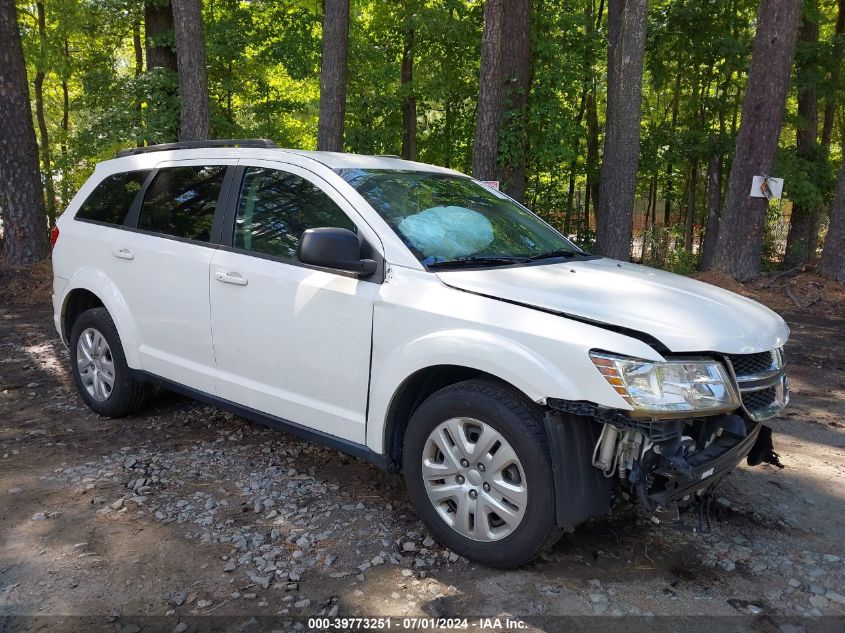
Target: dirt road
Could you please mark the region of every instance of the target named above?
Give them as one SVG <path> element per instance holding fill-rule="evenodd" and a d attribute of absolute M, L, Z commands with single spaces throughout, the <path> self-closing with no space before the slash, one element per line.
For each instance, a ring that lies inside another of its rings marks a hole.
<path fill-rule="evenodd" d="M 555 615 L 754 615 L 777 622 L 773 627 L 807 626 L 815 615 L 845 615 L 845 317 L 786 313 L 793 335 L 788 347 L 793 403 L 774 423 L 775 445 L 786 468 L 743 466 L 720 486 L 712 533 L 704 536 L 652 526 L 627 506 L 564 537 L 547 556 L 519 571 L 497 571 L 477 566 L 434 544 L 407 503 L 400 477 L 383 474 L 367 464 L 165 392 L 159 392 L 141 416 L 109 421 L 90 412 L 76 395 L 67 372 L 68 357 L 53 330 L 48 306 L 38 302 L 33 306 L 0 306 L 0 615 L 93 615 L 120 631 L 151 630 L 149 615 L 169 630 L 197 627 L 196 615 L 232 616 L 233 630 L 251 630 L 250 616 L 314 615 L 517 616 L 532 629 L 552 629 Z M 49 625 L 74 630 L 73 620 L 55 619 Z M 44 621 L 17 621 L 19 626 L 37 631 Z"/>

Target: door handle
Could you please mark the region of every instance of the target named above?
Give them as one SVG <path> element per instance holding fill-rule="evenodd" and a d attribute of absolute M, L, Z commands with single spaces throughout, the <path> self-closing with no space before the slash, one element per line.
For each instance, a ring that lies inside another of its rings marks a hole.
<path fill-rule="evenodd" d="M 216 272 L 215 277 L 219 282 L 241 286 L 245 286 L 248 285 L 248 279 L 239 273 L 235 272 Z"/>
<path fill-rule="evenodd" d="M 112 252 L 115 257 L 126 260 L 134 260 L 134 254 L 127 248 L 114 248 Z"/>

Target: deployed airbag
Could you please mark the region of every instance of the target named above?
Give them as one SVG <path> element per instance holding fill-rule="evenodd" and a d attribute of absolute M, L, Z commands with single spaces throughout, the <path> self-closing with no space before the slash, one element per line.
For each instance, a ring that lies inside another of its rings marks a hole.
<path fill-rule="evenodd" d="M 481 213 L 458 206 L 440 206 L 430 208 L 405 218 L 398 224 L 398 229 L 413 247 L 426 258 L 449 259 L 473 255 L 483 250 L 493 242 L 494 237 L 492 223 Z"/>

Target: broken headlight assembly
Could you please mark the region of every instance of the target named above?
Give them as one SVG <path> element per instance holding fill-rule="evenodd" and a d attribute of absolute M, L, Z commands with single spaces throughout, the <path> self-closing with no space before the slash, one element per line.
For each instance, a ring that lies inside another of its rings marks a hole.
<path fill-rule="evenodd" d="M 592 362 L 605 379 L 634 410 L 630 413 L 633 417 L 662 418 L 676 418 L 680 416 L 710 415 L 733 411 L 741 406 L 739 395 L 728 372 L 722 363 L 712 359 L 702 358 L 676 359 L 661 361 L 653 361 L 631 358 L 593 351 L 589 353 Z"/>

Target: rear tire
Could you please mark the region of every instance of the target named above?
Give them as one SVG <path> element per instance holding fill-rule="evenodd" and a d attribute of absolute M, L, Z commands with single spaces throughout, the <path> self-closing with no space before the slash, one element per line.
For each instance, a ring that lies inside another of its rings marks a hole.
<path fill-rule="evenodd" d="M 85 311 L 76 320 L 72 329 L 69 342 L 73 380 L 86 404 L 98 414 L 111 418 L 125 416 L 137 410 L 144 402 L 147 391 L 146 385 L 136 380 L 126 362 L 124 351 L 114 322 L 107 310 L 101 307 Z"/>
<path fill-rule="evenodd" d="M 441 389 L 422 403 L 411 418 L 403 445 L 403 470 L 409 495 L 420 517 L 441 544 L 466 557 L 492 567 L 515 567 L 529 562 L 557 541 L 562 531 L 556 526 L 554 486 L 550 453 L 541 410 L 518 392 L 506 385 L 486 380 L 469 380 Z"/>

